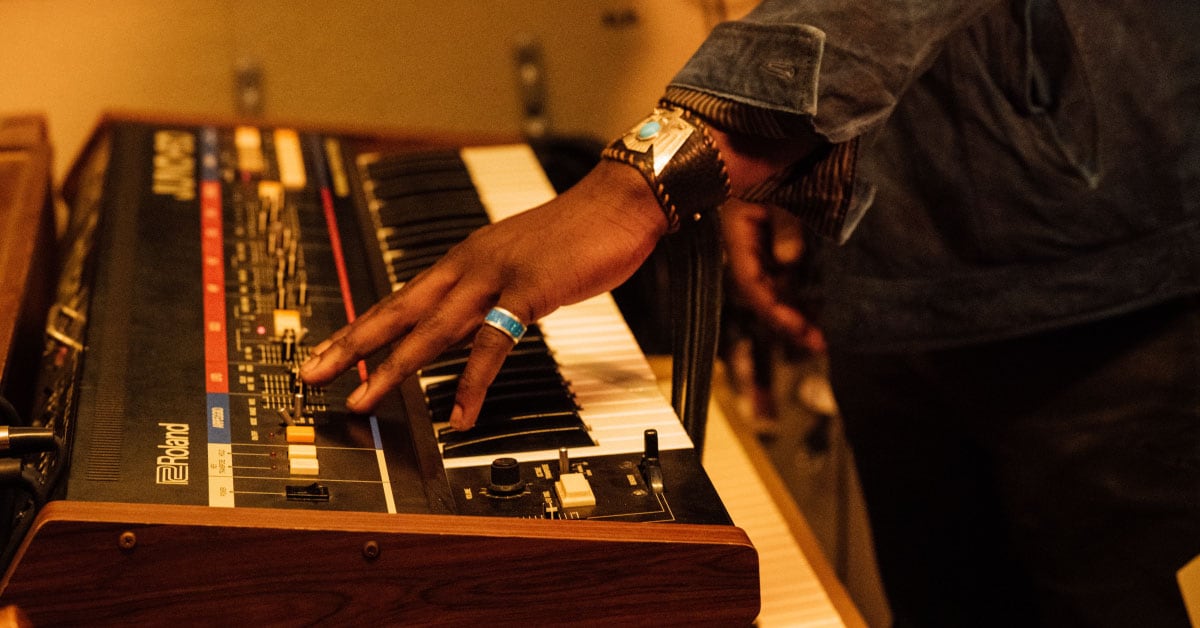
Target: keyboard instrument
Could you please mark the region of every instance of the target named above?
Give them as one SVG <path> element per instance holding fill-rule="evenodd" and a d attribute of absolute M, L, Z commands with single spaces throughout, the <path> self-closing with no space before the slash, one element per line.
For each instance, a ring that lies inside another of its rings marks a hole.
<path fill-rule="evenodd" d="M 537 153 L 527 145 L 462 146 L 404 137 L 195 121 L 110 118 L 101 124 L 65 185 L 76 223 L 91 224 L 72 244 L 78 268 L 59 292 L 74 294 L 70 319 L 46 343 L 42 400 L 55 399 L 32 422 L 55 432 L 61 445 L 24 459 L 26 485 L 14 492 L 1 602 L 16 604 L 36 623 L 160 621 L 171 613 L 197 621 L 448 623 L 618 622 L 657 617 L 704 623 L 749 624 L 758 612 L 758 556 L 743 531 L 735 527 L 610 295 L 562 308 L 532 325 L 491 387 L 477 428 L 459 433 L 445 424 L 465 349 L 448 349 L 370 415 L 351 414 L 343 401 L 380 359 L 371 358 L 323 388 L 307 385 L 296 376 L 311 347 L 428 266 L 474 229 L 551 199 L 555 193 Z"/>

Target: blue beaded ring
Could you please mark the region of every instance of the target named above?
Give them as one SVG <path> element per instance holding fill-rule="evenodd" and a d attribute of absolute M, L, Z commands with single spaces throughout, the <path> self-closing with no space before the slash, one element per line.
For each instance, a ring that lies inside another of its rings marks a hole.
<path fill-rule="evenodd" d="M 511 338 L 514 344 L 520 341 L 527 329 L 516 316 L 504 308 L 494 307 L 489 312 L 484 319 L 484 323 L 501 331 Z"/>

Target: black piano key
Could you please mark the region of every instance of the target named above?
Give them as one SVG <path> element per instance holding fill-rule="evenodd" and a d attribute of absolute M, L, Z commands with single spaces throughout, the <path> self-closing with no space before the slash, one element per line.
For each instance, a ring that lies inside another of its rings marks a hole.
<path fill-rule="evenodd" d="M 390 264 L 400 263 L 406 260 L 431 256 L 439 257 L 445 254 L 449 250 L 450 246 L 443 243 L 424 243 L 405 247 L 400 247 L 386 250 L 384 253 L 384 260 Z"/>
<path fill-rule="evenodd" d="M 408 271 L 398 273 L 394 272 L 392 274 L 392 279 L 395 284 L 403 284 L 412 280 L 424 270 L 424 268 L 414 268 Z"/>
<path fill-rule="evenodd" d="M 456 204 L 462 206 L 477 208 L 483 207 L 476 190 L 466 173 L 460 174 L 441 174 L 431 180 L 416 178 L 401 178 L 386 180 L 374 180 L 370 182 L 372 196 L 378 203 L 405 203 L 422 198 L 424 203 Z"/>
<path fill-rule="evenodd" d="M 486 212 L 473 192 L 446 192 L 390 200 L 377 203 L 374 207 L 380 221 L 381 226 L 402 229 L 439 220 L 466 219 L 474 219 L 486 225 L 488 218 Z"/>
<path fill-rule="evenodd" d="M 591 446 L 595 444 L 577 413 L 514 417 L 510 423 L 492 425 L 480 424 L 468 431 L 442 430 L 439 434 L 439 439 L 443 444 L 443 458 L 483 455 L 497 455 L 527 451 Z"/>
<path fill-rule="evenodd" d="M 555 371 L 538 376 L 522 377 L 518 378 L 498 376 L 488 388 L 488 396 L 509 394 L 514 391 L 535 390 L 562 390 L 566 396 L 570 394 L 566 381 Z M 430 405 L 448 400 L 451 401 L 455 398 L 457 390 L 457 379 L 449 379 L 429 384 L 425 390 L 425 397 Z"/>
<path fill-rule="evenodd" d="M 394 275 L 398 277 L 405 276 L 409 277 L 414 276 L 425 269 L 431 266 L 441 258 L 448 249 L 425 254 L 418 256 L 405 256 L 401 258 L 388 261 L 387 265 Z"/>
<path fill-rule="evenodd" d="M 531 414 L 568 413 L 580 410 L 578 406 L 568 392 L 562 389 L 548 389 L 542 390 L 530 388 L 518 392 L 498 395 L 490 394 L 486 397 L 481 407 L 478 421 L 480 425 L 507 422 L 511 422 L 513 417 Z M 437 423 L 448 422 L 454 405 L 452 397 L 428 404 L 431 421 Z"/>
<path fill-rule="evenodd" d="M 514 346 L 509 355 L 536 353 L 549 353 L 549 349 L 538 324 L 534 323 L 527 326 L 525 336 Z M 447 349 L 429 363 L 429 366 L 439 366 L 444 363 L 455 362 L 464 363 L 470 352 L 470 344 Z"/>
<path fill-rule="evenodd" d="M 431 257 L 436 260 L 448 253 L 459 240 L 438 242 L 420 243 L 411 243 L 405 247 L 401 247 L 385 249 L 384 256 L 384 261 L 396 271 L 402 271 L 407 270 L 406 266 L 411 264 L 412 260 L 421 259 L 426 260 Z"/>
<path fill-rule="evenodd" d="M 388 270 L 398 280 L 406 281 L 410 279 L 431 266 L 449 251 L 449 247 L 432 249 L 417 255 L 399 255 L 394 258 L 385 260 Z"/>
<path fill-rule="evenodd" d="M 412 176 L 427 172 L 461 170 L 466 169 L 457 150 L 452 150 L 440 151 L 423 151 L 419 153 L 398 153 L 384 156 L 366 166 L 368 178 L 374 180 L 385 179 L 398 176 Z"/>
<path fill-rule="evenodd" d="M 467 191 L 474 193 L 475 187 L 468 173 L 464 171 L 443 171 L 427 173 L 421 176 L 407 176 L 373 180 L 374 186 L 372 192 L 375 198 L 385 201 L 398 198 L 454 191 Z"/>
<path fill-rule="evenodd" d="M 541 413 L 576 410 L 580 409 L 569 387 L 556 369 L 543 368 L 528 372 L 504 371 L 488 389 L 481 411 L 481 422 L 503 421 L 512 416 L 531 413 Z M 448 421 L 456 396 L 458 380 L 454 378 L 435 383 L 426 389 L 426 405 L 434 422 Z"/>
<path fill-rule="evenodd" d="M 466 238 L 471 232 L 488 223 L 485 219 L 471 219 L 454 219 L 439 221 L 432 221 L 422 225 L 402 228 L 388 228 L 382 231 L 384 237 L 380 240 L 386 251 L 390 250 L 427 244 L 442 243 L 449 245 L 455 244 Z"/>
<path fill-rule="evenodd" d="M 537 366 L 526 368 L 517 368 L 511 367 L 499 372 L 489 387 L 489 391 L 495 390 L 498 395 L 513 389 L 533 385 L 564 388 L 570 396 L 569 384 L 558 371 L 556 367 Z M 426 398 L 434 400 L 444 398 L 453 398 L 456 393 L 458 384 L 457 374 L 430 383 L 426 388 Z"/>
<path fill-rule="evenodd" d="M 519 400 L 526 396 L 530 401 L 530 406 L 526 408 L 514 407 L 509 414 L 525 414 L 535 409 L 580 409 L 568 384 L 556 371 L 529 378 L 515 378 L 508 382 L 488 386 L 484 403 L 496 400 L 498 409 L 500 403 L 510 400 Z M 437 387 L 426 388 L 425 395 L 426 404 L 431 410 L 435 409 L 450 408 L 454 403 L 458 378 L 441 381 Z M 548 405 L 544 408 L 533 407 L 534 400 L 544 400 Z M 434 418 L 434 421 L 445 420 Z"/>
<path fill-rule="evenodd" d="M 400 277 L 404 277 L 403 281 L 407 281 L 420 274 L 422 270 L 432 267 L 433 263 L 438 261 L 445 253 L 445 251 L 439 251 L 416 257 L 405 257 L 388 262 L 388 271 L 400 282 Z"/>
<path fill-rule="evenodd" d="M 514 347 L 514 352 L 509 354 L 501 368 L 501 373 L 509 371 L 519 371 L 528 372 L 539 369 L 557 371 L 558 366 L 552 357 L 543 352 L 517 353 Z M 432 377 L 458 375 L 462 370 L 466 359 L 460 360 L 455 359 L 428 365 L 420 370 L 422 377 Z"/>
<path fill-rule="evenodd" d="M 381 244 L 391 280 L 397 283 L 407 282 L 435 263 L 453 246 L 489 221 L 464 165 L 455 153 L 442 152 L 429 155 L 401 155 L 383 158 L 367 167 L 372 178 L 371 194 L 378 200 L 375 209 L 380 225 L 384 230 Z"/>
<path fill-rule="evenodd" d="M 489 387 L 489 391 L 495 391 L 499 394 L 511 389 L 529 385 L 548 386 L 567 385 L 558 370 L 557 365 L 551 366 L 547 365 L 536 365 L 525 368 L 510 367 L 499 372 Z M 430 383 L 426 388 L 426 397 L 430 399 L 455 396 L 458 384 L 458 375 L 462 373 L 460 369 L 452 375 Z"/>
<path fill-rule="evenodd" d="M 535 324 L 528 326 L 525 336 L 510 350 L 508 357 L 519 355 L 540 354 L 548 354 L 549 350 L 539 329 Z M 444 351 L 426 365 L 423 370 L 444 369 L 457 365 L 459 371 L 471 352 L 471 345 L 467 344 L 450 348 Z"/>

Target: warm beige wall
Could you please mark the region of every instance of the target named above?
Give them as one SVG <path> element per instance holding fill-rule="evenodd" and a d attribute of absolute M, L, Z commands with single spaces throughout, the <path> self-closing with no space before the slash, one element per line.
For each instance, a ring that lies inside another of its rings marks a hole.
<path fill-rule="evenodd" d="M 196 112 L 232 112 L 228 59 L 235 42 L 231 32 L 225 27 L 232 2 L 160 2 L 128 0 L 97 2 L 58 0 L 0 0 L 0 111 L 40 111 L 47 115 L 56 152 L 56 168 L 61 172 L 102 110 L 115 107 Z"/>
<path fill-rule="evenodd" d="M 0 112 L 37 111 L 47 113 L 57 154 L 57 171 L 62 172 L 100 113 L 108 108 L 227 115 L 235 113 L 233 82 L 235 63 L 251 58 L 264 69 L 265 117 L 300 121 L 365 123 L 407 128 L 518 132 L 520 116 L 513 59 L 514 44 L 528 36 L 540 41 L 544 51 L 550 121 L 554 130 L 608 137 L 624 130 L 653 103 L 664 85 L 723 11 L 737 11 L 747 3 L 709 0 L 394 0 L 302 0 L 0 0 Z M 636 12 L 637 22 L 620 26 L 605 25 L 604 14 Z"/>

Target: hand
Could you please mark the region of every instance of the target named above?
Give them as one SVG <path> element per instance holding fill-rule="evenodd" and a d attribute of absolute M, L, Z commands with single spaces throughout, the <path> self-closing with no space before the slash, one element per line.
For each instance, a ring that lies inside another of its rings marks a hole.
<path fill-rule="evenodd" d="M 514 344 L 503 332 L 482 324 L 484 316 L 494 306 L 504 307 L 528 325 L 558 308 L 615 288 L 631 275 L 649 255 L 667 227 L 663 212 L 640 174 L 626 165 L 603 161 L 576 186 L 550 202 L 476 231 L 431 267 L 313 349 L 313 356 L 300 369 L 301 378 L 312 384 L 324 385 L 368 355 L 395 341 L 389 355 L 347 399 L 347 407 L 356 412 L 368 412 L 387 393 L 450 346 L 473 334 L 472 350 L 459 381 L 450 423 L 456 430 L 473 427 L 487 390 Z"/>
<path fill-rule="evenodd" d="M 721 221 L 733 289 L 763 321 L 783 334 L 796 345 L 819 353 L 825 351 L 825 342 L 821 332 L 807 320 L 803 314 L 780 298 L 777 279 L 767 268 L 799 262 L 803 252 L 803 239 L 799 220 L 782 209 L 731 199 L 722 208 Z M 771 238 L 770 251 L 765 251 L 765 234 Z"/>

